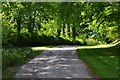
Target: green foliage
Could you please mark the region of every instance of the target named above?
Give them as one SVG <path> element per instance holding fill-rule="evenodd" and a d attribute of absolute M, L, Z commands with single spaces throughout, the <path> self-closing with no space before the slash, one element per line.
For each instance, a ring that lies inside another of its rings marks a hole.
<path fill-rule="evenodd" d="M 3 73 L 5 69 L 6 71 L 7 67 L 11 67 L 24 64 L 26 62 L 31 59 L 40 54 L 41 51 L 36 51 L 36 52 L 31 50 L 30 48 L 9 48 L 11 49 L 5 48 L 7 49 L 3 49 L 2 51 L 2 55 L 3 61 L 2 59 L 3 68 L 2 66 L 3 70 Z"/>
<path fill-rule="evenodd" d="M 35 57 L 41 54 L 42 51 L 32 51 L 32 49 L 27 47 L 25 48 L 6 48 L 2 50 L 2 79 L 5 80 L 12 80 L 13 78 L 20 66 L 24 64 Z"/>
<path fill-rule="evenodd" d="M 115 46 L 114 47 L 106 48 L 96 48 L 92 49 L 94 48 L 86 49 L 81 49 L 77 50 L 78 54 L 80 58 L 81 59 L 86 63 L 91 70 L 92 71 L 94 72 L 97 77 L 102 78 L 105 80 L 107 79 L 105 78 L 109 78 L 116 79 L 120 76 L 118 76 L 119 72 L 119 60 L 118 60 L 120 56 L 119 56 L 118 52 L 119 48 Z"/>
<path fill-rule="evenodd" d="M 66 2 L 59 3 L 33 2 L 3 2 L 2 4 L 3 8 L 2 13 L 2 18 L 3 38 L 3 45 L 7 46 L 8 44 L 18 46 L 25 45 L 29 46 L 30 45 L 36 46 L 43 45 L 40 43 L 49 44 L 51 41 L 51 45 L 53 43 L 52 40 L 55 41 L 59 41 L 55 43 L 61 43 L 61 42 L 66 44 L 67 39 L 72 40 L 71 42 L 76 42 L 78 38 L 85 40 L 88 39 L 88 40 L 92 37 L 94 39 L 90 45 L 106 42 L 107 37 L 108 38 L 113 39 L 113 41 L 119 38 L 120 36 L 119 34 L 120 30 L 119 26 L 120 26 L 119 22 L 120 20 L 119 16 L 120 10 L 118 7 L 120 7 L 120 6 L 119 2 L 115 2 L 113 3 L 109 2 L 103 3 L 105 2 L 100 3 L 94 2 L 96 3 L 90 2 L 76 2 L 72 3 L 70 2 L 64 3 Z M 62 39 L 58 37 L 62 37 L 66 40 L 60 40 Z M 41 40 L 45 40 L 46 41 L 41 41 Z M 96 41 L 100 41 L 101 42 L 96 42 Z M 50 39 L 50 41 L 46 40 Z M 89 41 L 86 42 L 88 42 L 89 45 Z M 59 40 L 56 39 L 61 39 Z"/>
<path fill-rule="evenodd" d="M 100 41 L 93 39 L 87 39 L 86 41 L 87 45 L 91 45 L 90 46 L 101 44 L 99 43 Z"/>
<path fill-rule="evenodd" d="M 63 38 L 61 37 L 48 36 L 44 35 L 39 36 L 39 35 L 35 33 L 33 34 L 31 35 L 33 36 L 26 34 L 28 33 L 24 34 L 26 33 L 22 34 L 19 36 L 19 38 L 20 42 L 13 41 L 9 42 L 13 44 L 12 45 L 8 45 L 8 44 L 5 46 L 2 47 L 13 47 L 16 46 L 23 47 L 27 46 L 25 47 L 30 46 L 37 46 L 52 45 L 65 45 L 63 44 L 67 45 L 68 43 L 68 45 L 72 44 L 70 45 L 74 44 L 81 45 L 85 45 L 81 43 L 82 42 L 76 41 L 74 42 Z M 15 46 L 12 46 L 13 45 Z"/>

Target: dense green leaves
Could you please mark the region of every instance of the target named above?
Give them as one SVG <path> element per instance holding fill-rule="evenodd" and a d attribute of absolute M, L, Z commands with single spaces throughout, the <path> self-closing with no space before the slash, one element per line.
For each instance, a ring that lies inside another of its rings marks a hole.
<path fill-rule="evenodd" d="M 60 37 L 67 40 L 72 40 L 73 42 L 78 41 L 80 41 L 85 42 L 90 40 L 88 39 L 92 39 L 94 43 L 95 41 L 99 42 L 96 44 L 107 42 L 108 39 L 112 39 L 110 40 L 113 41 L 120 38 L 120 19 L 119 15 L 120 11 L 119 9 L 120 5 L 118 2 L 114 2 L 114 3 L 109 2 L 103 3 L 105 2 L 100 3 L 94 2 L 63 2 L 55 3 L 49 2 L 51 3 L 43 2 L 5 2 L 1 4 L 3 5 L 2 15 L 2 19 L 3 35 L 3 44 L 12 43 L 10 44 L 22 43 L 22 41 L 25 42 L 36 42 L 33 40 L 37 40 L 36 43 L 37 41 L 36 45 L 39 41 L 41 41 L 39 37 L 44 35 L 48 36 L 52 36 L 56 39 L 60 39 L 58 38 Z M 40 42 L 41 44 L 43 43 L 41 42 Z M 60 43 L 59 41 L 58 44 Z"/>

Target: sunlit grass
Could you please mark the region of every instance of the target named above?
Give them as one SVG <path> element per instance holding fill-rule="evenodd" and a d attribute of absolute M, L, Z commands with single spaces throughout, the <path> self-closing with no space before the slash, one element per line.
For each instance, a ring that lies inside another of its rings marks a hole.
<path fill-rule="evenodd" d="M 118 66 L 119 62 L 119 57 L 118 52 L 119 48 L 115 46 L 116 47 L 111 47 L 115 45 L 100 45 L 98 46 L 84 47 L 83 49 L 83 47 L 78 49 L 77 52 L 81 60 L 83 60 L 83 62 L 85 62 L 91 70 L 93 72 L 99 77 L 102 78 L 118 78 L 119 64 Z"/>
<path fill-rule="evenodd" d="M 117 44 L 100 44 L 102 45 L 90 46 L 86 46 L 72 45 L 56 45 L 46 46 L 34 47 L 30 47 L 33 51 L 42 50 L 48 50 L 52 48 L 53 49 L 54 49 L 58 50 L 56 49 L 60 50 L 62 50 L 58 48 L 62 48 L 59 46 L 64 46 L 65 49 L 65 46 L 76 47 L 78 47 L 75 49 L 79 48 L 77 49 L 87 49 L 100 48 L 107 48 L 115 46 Z M 69 47 L 66 47 L 67 50 Z"/>
<path fill-rule="evenodd" d="M 107 48 L 115 46 L 117 43 L 115 44 L 104 44 L 93 46 L 79 46 L 78 49 L 82 49 L 95 48 Z"/>

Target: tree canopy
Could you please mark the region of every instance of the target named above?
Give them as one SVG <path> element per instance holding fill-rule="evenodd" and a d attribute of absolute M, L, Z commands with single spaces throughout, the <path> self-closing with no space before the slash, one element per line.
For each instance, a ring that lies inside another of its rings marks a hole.
<path fill-rule="evenodd" d="M 3 45 L 11 44 L 17 46 L 30 46 L 52 44 L 85 44 L 92 45 L 104 43 L 109 43 L 115 40 L 120 38 L 120 3 L 118 2 L 99 2 L 101 3 L 95 2 L 3 2 L 2 5 L 3 6 L 2 13 L 2 21 Z"/>

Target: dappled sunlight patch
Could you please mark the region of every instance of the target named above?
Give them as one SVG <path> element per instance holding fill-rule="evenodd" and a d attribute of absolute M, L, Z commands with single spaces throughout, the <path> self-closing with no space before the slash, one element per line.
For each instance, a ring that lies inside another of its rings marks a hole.
<path fill-rule="evenodd" d="M 46 60 L 45 61 L 49 59 L 50 58 L 36 58 L 32 60 L 44 60 L 42 61 Z"/>
<path fill-rule="evenodd" d="M 50 69 L 51 67 L 52 66 L 48 66 L 43 68 L 41 69 Z"/>
<path fill-rule="evenodd" d="M 104 62 L 108 62 L 107 58 L 106 60 L 105 58 Z"/>
<path fill-rule="evenodd" d="M 115 56 L 110 56 L 110 58 L 115 58 Z"/>
<path fill-rule="evenodd" d="M 47 61 L 51 59 L 49 58 L 45 57 L 47 58 L 35 58 L 28 62 L 31 63 L 44 63 L 42 62 Z"/>
<path fill-rule="evenodd" d="M 78 48 L 76 47 L 64 47 L 62 48 L 50 48 L 47 50 L 63 50 L 61 51 L 66 50 L 76 50 Z"/>
<path fill-rule="evenodd" d="M 60 66 L 66 67 L 67 66 L 71 66 L 73 65 L 61 64 L 57 64 Z"/>
<path fill-rule="evenodd" d="M 29 73 L 30 72 L 31 73 L 36 72 L 39 70 L 37 69 L 27 69 Z"/>
<path fill-rule="evenodd" d="M 20 75 L 25 76 L 23 75 L 28 76 L 32 76 L 34 74 L 30 73 L 25 73 L 21 74 L 16 74 L 17 76 Z"/>
<path fill-rule="evenodd" d="M 30 48 L 34 51 L 39 50 L 51 50 L 49 51 L 54 50 L 52 51 L 57 50 L 75 50 L 79 47 L 77 46 L 65 46 L 67 45 L 63 46 L 59 47 L 60 46 L 51 48 L 47 47 L 34 47 Z"/>
<path fill-rule="evenodd" d="M 118 67 L 115 69 L 119 70 L 120 68 Z"/>
<path fill-rule="evenodd" d="M 73 61 L 78 61 L 80 59 L 69 59 Z"/>
<path fill-rule="evenodd" d="M 56 61 L 60 59 L 52 59 L 48 61 L 47 62 L 51 63 Z"/>
<path fill-rule="evenodd" d="M 49 72 L 42 72 L 40 73 L 37 74 L 43 75 L 51 73 Z"/>
<path fill-rule="evenodd" d="M 61 58 L 59 59 L 63 60 L 67 60 L 69 59 Z"/>
<path fill-rule="evenodd" d="M 68 76 L 64 77 L 67 79 L 71 79 L 73 77 Z"/>
<path fill-rule="evenodd" d="M 33 47 L 31 48 L 33 51 L 40 50 L 47 50 L 49 48 L 45 47 Z"/>

